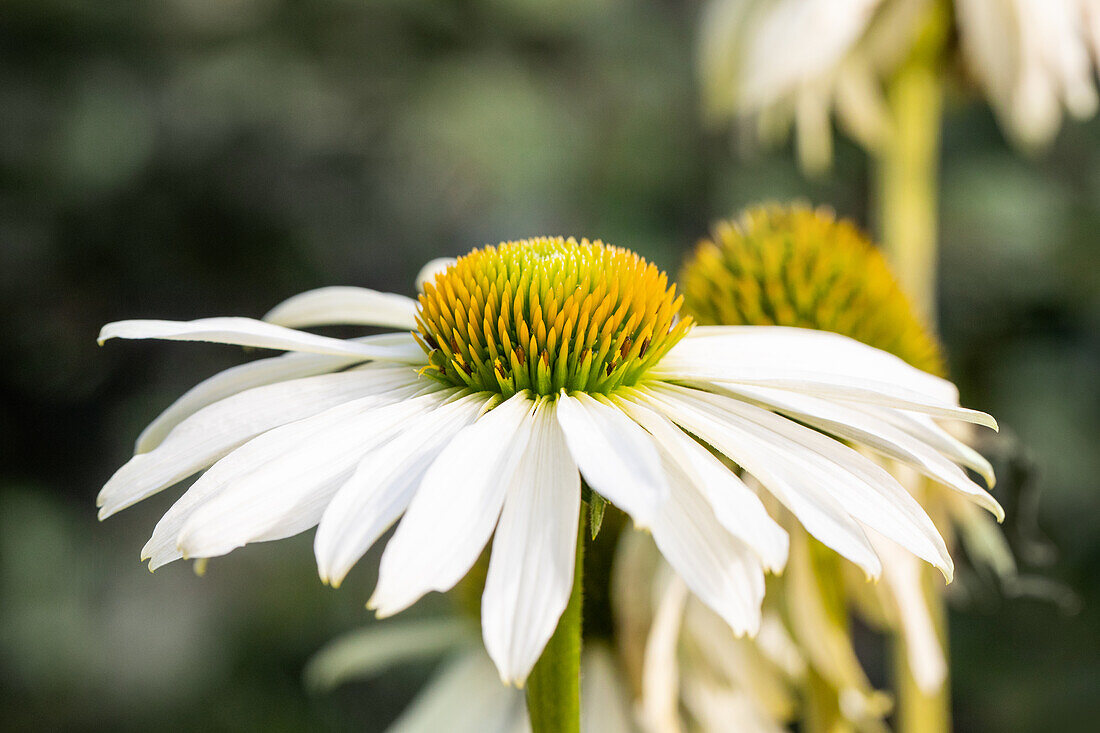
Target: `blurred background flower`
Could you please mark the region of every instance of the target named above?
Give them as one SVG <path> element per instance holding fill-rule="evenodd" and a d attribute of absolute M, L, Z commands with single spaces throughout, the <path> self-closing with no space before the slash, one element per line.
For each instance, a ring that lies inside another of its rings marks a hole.
<path fill-rule="evenodd" d="M 133 344 L 98 351 L 93 340 L 101 323 L 126 317 L 183 318 L 231 313 L 259 316 L 280 299 L 309 288 L 345 283 L 410 294 L 419 264 L 516 236 L 580 232 L 634 249 L 670 272 L 712 222 L 759 200 L 804 198 L 870 225 L 868 158 L 845 136 L 836 137 L 830 172 L 807 181 L 786 146 L 745 156 L 730 150 L 728 132 L 703 125 L 694 52 L 702 5 L 651 1 L 406 0 L 359 4 L 333 0 L 305 5 L 279 0 L 177 0 L 83 4 L 54 0 L 9 0 L 0 14 L 0 412 L 0 727 L 27 730 L 383 730 L 436 669 L 428 659 L 312 698 L 301 683 L 306 660 L 333 637 L 364 625 L 377 557 L 365 560 L 336 594 L 317 582 L 308 536 L 212 561 L 203 579 L 181 564 L 148 575 L 137 551 L 169 500 L 151 500 L 115 522 L 98 525 L 90 509 L 98 488 L 130 454 L 132 436 L 197 379 L 240 362 L 233 349 L 196 345 L 180 370 L 178 345 Z M 1029 450 L 996 460 L 1000 482 L 1020 489 L 1006 500 L 1007 534 L 1023 569 L 1043 569 L 1077 596 L 1007 601 L 990 585 L 971 584 L 951 613 L 953 710 L 957 731 L 1090 730 L 1100 713 L 1100 575 L 1099 491 L 1100 363 L 1100 123 L 1064 124 L 1043 153 L 1025 160 L 1007 146 L 996 115 L 977 95 L 950 94 L 941 132 L 938 328 L 964 401 L 993 413 Z M 886 661 L 872 656 L 865 662 L 872 683 L 885 679 Z M 443 601 L 429 596 L 410 613 L 427 615 Z M 1035 543 L 1038 526 L 1054 543 Z"/>

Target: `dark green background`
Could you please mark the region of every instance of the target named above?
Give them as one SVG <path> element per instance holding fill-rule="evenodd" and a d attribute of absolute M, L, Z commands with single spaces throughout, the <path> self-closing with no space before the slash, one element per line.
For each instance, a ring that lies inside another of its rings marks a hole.
<path fill-rule="evenodd" d="M 812 183 L 799 176 L 788 150 L 733 153 L 728 132 L 705 130 L 700 122 L 692 48 L 698 5 L 620 0 L 398 0 L 295 3 L 276 0 L 4 0 L 0 13 L 0 725 L 27 730 L 374 730 L 385 726 L 429 670 L 420 665 L 319 698 L 304 694 L 300 677 L 304 660 L 330 637 L 369 621 L 363 604 L 372 586 L 372 561 L 363 562 L 339 593 L 320 586 L 308 537 L 237 551 L 199 579 L 183 564 L 150 575 L 138 561 L 139 549 L 172 496 L 158 497 L 102 525 L 95 520 L 93 498 L 145 423 L 189 385 L 242 358 L 233 348 L 194 344 L 94 343 L 99 325 L 115 319 L 258 315 L 289 294 L 326 284 L 354 284 L 407 293 L 422 262 L 507 238 L 556 233 L 602 237 L 672 268 L 712 220 L 760 198 L 801 196 L 868 223 L 867 158 L 842 142 L 833 174 Z M 1026 597 L 1008 598 L 965 576 L 952 628 L 955 713 L 958 731 L 1092 731 L 1100 714 L 1100 492 L 1100 275 L 1100 122 L 1068 125 L 1049 152 L 1028 160 L 1009 149 L 985 106 L 953 92 L 945 125 L 941 329 L 966 403 L 991 412 L 1030 449 L 1041 499 L 1001 495 L 1012 514 L 1009 530 L 1032 578 Z M 1035 521 L 1053 544 L 1035 544 Z"/>

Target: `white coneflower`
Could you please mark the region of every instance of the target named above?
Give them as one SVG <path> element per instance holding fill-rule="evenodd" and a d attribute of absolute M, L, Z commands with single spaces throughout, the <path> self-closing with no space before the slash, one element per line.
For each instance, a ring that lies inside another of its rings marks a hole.
<path fill-rule="evenodd" d="M 162 518 L 144 551 L 154 567 L 181 557 L 213 558 L 250 542 L 283 538 L 318 525 L 315 548 L 321 578 L 335 585 L 386 529 L 404 514 L 382 557 L 379 580 L 369 605 L 384 617 L 408 607 L 429 591 L 449 589 L 464 576 L 493 537 L 481 617 L 486 648 L 505 681 L 523 684 L 572 597 L 582 481 L 651 532 L 659 549 L 693 592 L 740 634 L 758 629 L 765 568 L 782 568 L 787 556 L 787 535 L 769 516 L 759 498 L 703 442 L 753 475 L 815 535 L 875 577 L 883 568 L 863 528 L 868 526 L 951 576 L 953 564 L 942 539 L 922 507 L 888 473 L 833 435 L 895 457 L 999 512 L 996 501 L 966 478 L 954 461 L 965 462 L 930 419 L 936 417 L 996 426 L 991 416 L 960 407 L 954 385 L 844 336 L 795 328 L 701 327 L 678 317 L 680 300 L 658 269 L 631 252 L 597 242 L 542 238 L 474 250 L 425 283 L 418 301 L 352 288 L 301 295 L 273 311 L 270 323 L 243 318 L 214 318 L 188 322 L 128 321 L 107 325 L 99 337 L 213 341 L 297 352 L 231 369 L 194 388 L 155 422 L 139 443 L 140 453 L 114 475 L 98 497 L 105 517 L 197 472 L 209 468 Z M 353 340 L 325 338 L 277 324 L 308 326 L 335 322 L 403 326 L 406 332 Z"/>
<path fill-rule="evenodd" d="M 925 29 L 922 23 L 935 10 L 936 0 L 711 0 L 703 21 L 701 63 L 710 105 L 715 112 L 757 115 L 766 129 L 781 130 L 793 120 L 803 161 L 811 169 L 821 168 L 831 156 L 830 112 L 834 111 L 849 134 L 872 151 L 880 146 L 893 125 L 881 85 L 909 57 Z M 954 7 L 962 56 L 1011 137 L 1027 147 L 1047 142 L 1059 129 L 1063 107 L 1078 119 L 1093 115 L 1097 105 L 1093 65 L 1100 50 L 1100 3 L 1095 0 L 955 0 Z"/>

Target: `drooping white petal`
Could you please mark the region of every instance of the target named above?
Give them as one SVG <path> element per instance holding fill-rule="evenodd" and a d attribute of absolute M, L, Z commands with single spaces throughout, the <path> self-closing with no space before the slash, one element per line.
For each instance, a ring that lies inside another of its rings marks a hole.
<path fill-rule="evenodd" d="M 789 459 L 799 461 L 829 483 L 830 492 L 840 506 L 858 521 L 882 533 L 940 569 L 949 581 L 953 572 L 953 564 L 942 537 L 919 503 L 885 470 L 856 451 L 833 439 L 779 415 L 739 400 L 678 386 L 668 385 L 653 388 L 662 394 L 672 394 L 706 407 L 711 414 L 755 435 L 786 453 Z"/>
<path fill-rule="evenodd" d="M 361 356 L 336 356 L 292 352 L 278 356 L 261 359 L 229 368 L 210 377 L 189 390 L 180 397 L 143 430 L 136 443 L 135 453 L 145 453 L 156 447 L 177 424 L 203 407 L 245 390 L 277 382 L 317 375 L 345 368 L 363 360 Z"/>
<path fill-rule="evenodd" d="M 457 432 L 473 421 L 488 398 L 476 393 L 442 406 L 407 423 L 400 435 L 365 455 L 353 474 L 335 494 L 322 516 L 314 543 L 315 554 L 321 579 L 337 587 L 350 569 L 407 507 L 430 464 Z"/>
<path fill-rule="evenodd" d="M 482 602 L 482 629 L 486 648 L 504 682 L 522 686 L 553 632 L 568 602 L 572 590 L 580 506 L 580 478 L 555 415 L 557 405 L 552 400 L 543 400 L 536 409 L 530 441 L 507 492 L 494 540 Z"/>
<path fill-rule="evenodd" d="M 186 341 L 202 341 L 272 349 L 344 356 L 358 356 L 363 358 L 413 363 L 423 363 L 424 354 L 410 334 L 402 334 L 403 338 L 396 344 L 393 334 L 386 334 L 380 339 L 341 340 L 295 330 L 252 319 L 239 317 L 216 317 L 185 322 L 156 320 L 132 320 L 110 323 L 103 327 L 98 338 L 100 345 L 110 338 L 141 339 L 147 338 Z"/>
<path fill-rule="evenodd" d="M 416 301 L 405 296 L 358 287 L 336 287 L 322 288 L 301 293 L 282 302 L 264 316 L 263 321 L 290 328 L 300 328 L 324 325 L 345 324 L 415 329 Z"/>
<path fill-rule="evenodd" d="M 415 385 L 418 380 L 416 370 L 408 367 L 366 369 L 306 377 L 248 389 L 202 408 L 179 423 L 155 449 L 135 456 L 115 473 L 102 489 L 97 499 L 102 519 L 188 477 L 212 464 L 243 443 L 272 428 L 313 415 L 340 404 L 369 395 Z"/>
<path fill-rule="evenodd" d="M 747 544 L 733 536 L 720 525 L 708 503 L 687 475 L 672 461 L 666 459 L 663 464 L 673 491 L 652 527 L 653 539 L 665 558 L 696 596 L 725 620 L 736 634 L 754 634 L 759 626 L 761 604 L 764 592 L 764 577 L 761 561 Z"/>
<path fill-rule="evenodd" d="M 346 481 L 361 457 L 370 450 L 403 430 L 407 423 L 422 414 L 438 408 L 455 394 L 457 390 L 441 390 L 354 415 L 320 430 L 308 440 L 288 447 L 280 437 L 266 439 L 268 433 L 247 444 L 263 441 L 282 447 L 281 452 L 247 474 L 230 482 L 215 496 L 198 508 L 183 525 L 178 540 L 181 551 L 188 557 L 210 557 L 222 555 L 249 542 L 270 540 L 293 535 L 316 524 L 336 489 Z"/>
<path fill-rule="evenodd" d="M 860 403 L 875 404 L 920 412 L 938 417 L 968 421 L 996 429 L 996 421 L 987 414 L 958 406 L 958 391 L 951 382 L 915 369 L 895 356 L 831 332 L 785 327 L 739 327 L 705 326 L 695 329 L 672 349 L 650 372 L 651 377 L 679 381 L 713 382 L 720 385 L 743 384 L 777 388 Z"/>
<path fill-rule="evenodd" d="M 327 692 L 350 680 L 368 677 L 398 666 L 420 661 L 436 659 L 460 646 L 467 647 L 479 642 L 473 626 L 468 619 L 455 617 L 435 617 L 390 622 L 366 626 L 344 634 L 329 642 L 310 659 L 303 673 L 306 686 L 314 691 Z"/>
<path fill-rule="evenodd" d="M 597 400 L 581 391 L 571 396 L 563 390 L 557 400 L 557 417 L 572 455 L 589 486 L 631 516 L 638 527 L 649 527 L 668 493 L 656 448 L 651 437 L 618 407 Z"/>
<path fill-rule="evenodd" d="M 717 519 L 727 531 L 748 544 L 760 556 L 769 570 L 778 571 L 785 566 L 788 550 L 788 538 L 786 533 L 770 516 L 757 495 L 732 471 L 725 466 L 707 450 L 664 416 L 640 403 L 620 398 L 614 398 L 616 403 L 649 432 L 671 460 L 685 473 L 711 506 Z"/>
<path fill-rule="evenodd" d="M 346 423 L 372 410 L 384 407 L 414 396 L 419 388 L 411 387 L 377 395 L 372 395 L 345 403 L 308 418 L 276 428 L 250 441 L 219 461 L 198 479 L 162 517 L 142 551 L 142 559 L 149 559 L 152 570 L 182 557 L 178 540 L 182 527 L 195 511 L 220 494 L 226 486 L 243 478 L 289 451 L 306 444 L 324 431 Z"/>
<path fill-rule="evenodd" d="M 446 591 L 461 579 L 477 559 L 495 527 L 507 488 L 526 447 L 531 431 L 530 413 L 533 403 L 527 392 L 516 395 L 496 407 L 459 432 L 429 467 L 381 559 L 378 584 L 368 605 L 382 617 L 402 611 L 430 590 Z"/>
<path fill-rule="evenodd" d="M 650 390 L 626 390 L 626 394 L 636 401 L 651 407 L 716 448 L 759 480 L 771 494 L 790 509 L 811 534 L 859 566 L 871 577 L 878 577 L 882 566 L 860 527 L 832 497 L 830 483 L 817 473 L 817 467 L 807 463 L 806 455 L 809 451 L 785 451 L 738 425 L 732 424 L 706 405 L 674 394 L 658 394 Z"/>
<path fill-rule="evenodd" d="M 1002 520 L 1005 514 L 998 502 L 986 491 L 976 484 L 956 465 L 937 450 L 887 421 L 856 408 L 807 395 L 766 388 L 737 385 L 719 391 L 746 399 L 780 412 L 818 429 L 866 447 L 882 455 L 910 466 L 931 478 L 968 497 Z"/>
<path fill-rule="evenodd" d="M 914 557 L 892 542 L 872 530 L 868 534 L 870 540 L 884 561 L 884 581 L 893 600 L 904 640 L 907 663 L 917 685 L 925 694 L 932 695 L 939 691 L 946 679 L 947 665 L 943 648 L 938 637 L 923 588 L 921 567 Z"/>
<path fill-rule="evenodd" d="M 660 591 L 660 596 L 646 640 L 643 661 L 640 713 L 645 729 L 656 731 L 679 731 L 681 727 L 679 707 L 680 689 L 679 640 L 685 607 L 689 596 L 688 589 L 682 578 L 671 572 L 665 566 L 662 581 L 657 587 Z"/>
<path fill-rule="evenodd" d="M 443 670 L 418 695 L 389 729 L 387 733 L 438 733 L 443 730 L 452 733 L 513 733 L 515 724 L 524 713 L 522 696 L 518 696 L 514 690 L 500 684 L 494 675 L 492 665 L 481 650 L 477 649 L 462 654 L 446 664 Z"/>
<path fill-rule="evenodd" d="M 583 649 L 581 683 L 581 733 L 629 733 L 634 730 L 630 722 L 629 702 L 627 689 L 617 670 L 612 652 L 604 645 L 598 642 L 587 641 Z"/>

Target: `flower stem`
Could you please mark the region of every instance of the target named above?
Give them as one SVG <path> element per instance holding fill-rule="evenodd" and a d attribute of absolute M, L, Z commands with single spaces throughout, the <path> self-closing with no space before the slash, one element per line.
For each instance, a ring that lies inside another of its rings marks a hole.
<path fill-rule="evenodd" d="M 583 505 L 580 514 L 572 591 L 568 604 L 559 621 L 554 633 L 528 678 L 526 698 L 532 733 L 580 733 L 580 672 L 582 617 L 582 588 L 587 506 Z"/>
<path fill-rule="evenodd" d="M 921 28 L 911 54 L 891 79 L 886 90 L 887 102 L 892 118 L 892 131 L 876 155 L 877 215 L 879 232 L 885 251 L 904 290 L 913 300 L 916 307 L 929 322 L 935 322 L 938 206 L 937 185 L 943 94 L 941 55 L 950 21 L 950 10 L 942 3 L 935 3 Z"/>
<path fill-rule="evenodd" d="M 951 9 L 947 2 L 940 0 L 931 5 L 909 56 L 887 85 L 887 100 L 893 119 L 893 131 L 876 158 L 878 224 L 885 251 L 904 290 L 913 300 L 914 306 L 933 325 L 936 318 L 936 292 L 938 179 L 943 98 L 942 61 L 951 23 Z M 895 640 L 896 726 L 899 733 L 947 733 L 951 728 L 948 680 L 939 693 L 926 694 L 918 687 L 909 670 L 903 642 L 898 633 Z M 942 640 L 946 639 L 946 618 L 943 593 L 937 589 L 925 594 Z"/>

